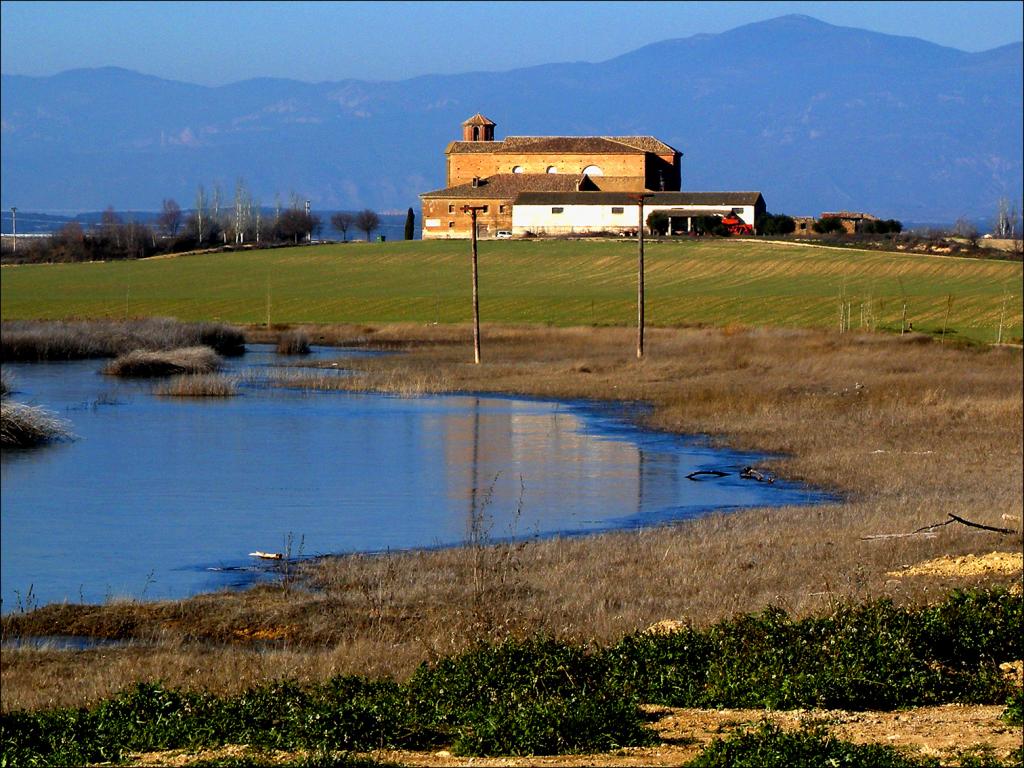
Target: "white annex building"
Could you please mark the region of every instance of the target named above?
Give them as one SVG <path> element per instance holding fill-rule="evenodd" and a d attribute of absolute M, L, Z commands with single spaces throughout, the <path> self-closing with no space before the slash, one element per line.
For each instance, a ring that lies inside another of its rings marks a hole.
<path fill-rule="evenodd" d="M 586 191 L 582 192 L 522 192 L 516 197 L 512 211 L 512 235 L 564 235 L 609 232 L 635 231 L 639 226 L 637 197 L 634 193 Z M 758 216 L 765 213 L 765 202 L 760 192 L 655 192 L 648 194 L 644 206 L 644 219 L 657 210 L 664 212 L 669 220 L 669 234 L 681 234 L 693 231 L 696 219 L 705 216 L 733 216 L 754 227 Z"/>

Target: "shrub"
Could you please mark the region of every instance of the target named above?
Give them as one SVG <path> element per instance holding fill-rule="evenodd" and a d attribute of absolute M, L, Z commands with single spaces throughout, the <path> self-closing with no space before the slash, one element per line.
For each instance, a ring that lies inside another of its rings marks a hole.
<path fill-rule="evenodd" d="M 765 213 L 756 221 L 756 229 L 759 234 L 766 235 L 781 235 L 790 234 L 795 231 L 796 226 L 794 219 L 784 214 L 774 215 L 769 213 Z"/>
<path fill-rule="evenodd" d="M 653 234 L 660 235 L 664 235 L 668 232 L 669 220 L 668 215 L 663 211 L 652 211 L 647 218 L 647 227 Z"/>
<path fill-rule="evenodd" d="M 1019 689 L 1011 695 L 1007 701 L 1006 707 L 1002 715 L 1003 719 L 1009 724 L 1019 726 L 1024 725 L 1024 691 Z"/>
<path fill-rule="evenodd" d="M 822 234 L 843 234 L 845 230 L 841 219 L 837 217 L 826 217 L 815 221 L 811 228 L 817 233 Z"/>
<path fill-rule="evenodd" d="M 120 356 L 103 367 L 103 374 L 124 377 L 158 377 L 179 374 L 196 374 L 209 373 L 219 369 L 222 359 L 209 347 L 200 346 L 160 351 L 135 350 Z"/>
<path fill-rule="evenodd" d="M 310 352 L 309 336 L 304 332 L 295 330 L 284 333 L 280 336 L 276 349 L 278 354 L 285 355 L 304 355 Z"/>
<path fill-rule="evenodd" d="M 687 766 L 694 768 L 817 768 L 822 765 L 843 768 L 938 768 L 941 764 L 936 758 L 911 757 L 890 746 L 871 744 L 856 744 L 839 739 L 820 728 L 807 728 L 793 732 L 787 732 L 769 723 L 762 723 L 757 729 L 723 739 L 717 739 Z"/>
<path fill-rule="evenodd" d="M 39 446 L 49 442 L 72 438 L 68 423 L 42 408 L 4 400 L 0 404 L 0 446 L 7 448 L 26 448 Z"/>
<path fill-rule="evenodd" d="M 635 699 L 614 683 L 607 673 L 607 662 L 599 656 L 549 639 L 538 638 L 522 641 L 509 639 L 497 646 L 481 646 L 458 657 L 444 660 L 432 667 L 421 666 L 408 685 L 421 721 L 451 731 L 454 750 L 461 754 L 510 754 L 521 755 L 606 750 L 621 746 L 647 744 L 653 736 L 644 728 Z"/>
<path fill-rule="evenodd" d="M 997 666 L 1000 662 L 1021 658 L 1024 598 L 998 590 L 956 591 L 938 605 L 914 610 L 898 608 L 886 600 L 837 608 L 831 615 L 794 621 L 778 608 L 720 623 L 703 631 L 689 629 L 662 636 L 640 634 L 629 636 L 607 650 L 611 672 L 618 684 L 645 702 L 688 707 L 825 707 L 855 709 L 890 708 L 944 702 L 978 703 L 1004 701 L 1008 690 Z"/>

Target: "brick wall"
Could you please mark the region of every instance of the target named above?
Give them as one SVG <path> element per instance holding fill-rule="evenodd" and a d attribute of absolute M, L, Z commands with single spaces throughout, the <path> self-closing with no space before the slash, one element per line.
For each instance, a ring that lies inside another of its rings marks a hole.
<path fill-rule="evenodd" d="M 604 175 L 621 177 L 625 176 L 636 177 L 642 180 L 652 175 L 656 180 L 659 174 L 652 166 L 663 168 L 667 189 L 678 189 L 678 174 L 669 163 L 665 165 L 664 160 L 659 158 L 651 163 L 652 169 L 648 171 L 645 154 L 560 154 L 556 155 L 497 153 L 448 154 L 448 187 L 470 182 L 474 176 L 482 178 L 500 173 L 512 173 L 515 166 L 521 166 L 524 173 L 546 173 L 549 166 L 554 166 L 560 174 L 579 175 L 587 166 L 596 165 L 602 169 Z"/>
<path fill-rule="evenodd" d="M 466 199 L 432 198 L 423 200 L 422 211 L 422 239 L 469 238 L 471 235 L 471 214 L 461 212 L 461 208 L 466 205 L 479 206 L 484 205 L 488 206 L 487 212 L 477 212 L 478 237 L 494 237 L 498 230 L 512 231 L 512 199 Z"/>

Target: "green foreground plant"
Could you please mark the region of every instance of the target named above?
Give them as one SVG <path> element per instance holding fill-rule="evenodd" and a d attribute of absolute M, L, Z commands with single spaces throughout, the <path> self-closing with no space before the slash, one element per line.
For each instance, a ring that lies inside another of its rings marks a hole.
<path fill-rule="evenodd" d="M 688 763 L 688 768 L 820 768 L 825 765 L 834 768 L 938 768 L 943 765 L 957 765 L 963 768 L 996 768 L 1005 764 L 990 754 L 983 752 L 979 754 L 969 753 L 958 755 L 954 762 L 942 762 L 937 758 L 909 754 L 891 746 L 876 744 L 857 744 L 837 738 L 822 727 L 810 727 L 790 732 L 770 723 L 762 723 L 754 730 L 715 740 L 694 760 Z"/>
<path fill-rule="evenodd" d="M 889 709 L 939 703 L 1004 703 L 1011 689 L 997 665 L 1022 656 L 1024 599 L 1003 589 L 954 591 L 941 604 L 915 609 L 898 608 L 886 600 L 836 608 L 830 615 L 794 621 L 778 608 L 697 630 L 691 627 L 666 635 L 634 634 L 605 649 L 587 649 L 546 638 L 510 639 L 422 666 L 406 684 L 342 676 L 308 688 L 286 681 L 267 684 L 231 697 L 169 689 L 157 684 L 142 684 L 92 708 L 6 713 L 0 719 L 4 765 L 71 764 L 121 760 L 129 752 L 239 744 L 279 750 L 362 751 L 378 748 L 426 749 L 446 745 L 459 754 L 541 754 L 602 751 L 651 743 L 655 734 L 645 727 L 640 702 L 697 707 L 829 707 Z M 801 759 L 815 753 L 840 765 L 915 765 L 899 756 L 841 745 L 818 734 L 795 739 L 765 730 L 760 748 L 743 740 L 709 750 L 704 765 L 765 763 L 729 761 L 737 748 L 753 755 L 782 754 Z"/>

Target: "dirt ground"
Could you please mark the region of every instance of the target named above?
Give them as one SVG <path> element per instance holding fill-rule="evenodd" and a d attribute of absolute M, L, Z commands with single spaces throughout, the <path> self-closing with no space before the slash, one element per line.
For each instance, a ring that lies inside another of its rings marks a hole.
<path fill-rule="evenodd" d="M 942 758 L 953 756 L 966 749 L 988 745 L 1001 760 L 1021 745 L 1021 729 L 1001 721 L 1002 706 L 943 705 L 896 712 L 849 712 L 838 710 L 803 710 L 770 712 L 740 709 L 706 710 L 652 706 L 644 708 L 657 719 L 652 725 L 661 737 L 662 743 L 652 747 L 625 749 L 615 753 L 511 758 L 456 757 L 446 750 L 426 752 L 384 750 L 371 753 L 373 758 L 411 766 L 477 766 L 481 767 L 556 766 L 568 768 L 574 766 L 681 766 L 695 757 L 716 738 L 723 738 L 734 732 L 751 728 L 766 720 L 786 729 L 794 729 L 804 725 L 823 725 L 838 737 L 858 743 L 878 743 L 905 748 L 911 753 Z M 229 746 L 216 750 L 154 752 L 135 755 L 125 764 L 133 766 L 186 766 L 201 759 L 240 757 L 256 754 L 244 747 Z M 272 751 L 261 756 L 277 761 L 293 759 L 298 755 Z"/>

